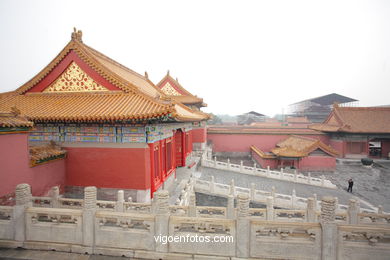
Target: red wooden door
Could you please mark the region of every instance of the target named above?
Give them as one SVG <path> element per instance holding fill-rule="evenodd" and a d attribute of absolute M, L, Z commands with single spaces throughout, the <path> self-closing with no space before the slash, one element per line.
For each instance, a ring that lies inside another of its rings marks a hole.
<path fill-rule="evenodd" d="M 160 149 L 159 144 L 157 141 L 156 143 L 150 144 L 149 145 L 151 149 L 151 171 L 152 189 L 152 193 L 151 194 L 153 198 L 153 193 L 159 188 L 162 183 L 161 169 L 160 160 Z"/>
<path fill-rule="evenodd" d="M 176 166 L 180 167 L 183 166 L 183 134 L 181 130 L 177 130 L 176 134 L 175 135 L 175 150 L 176 162 Z"/>
<path fill-rule="evenodd" d="M 168 172 L 167 169 L 166 152 L 165 140 L 162 140 L 161 143 L 161 162 L 162 166 L 161 171 L 162 169 L 162 176 L 164 182 L 165 180 Z"/>

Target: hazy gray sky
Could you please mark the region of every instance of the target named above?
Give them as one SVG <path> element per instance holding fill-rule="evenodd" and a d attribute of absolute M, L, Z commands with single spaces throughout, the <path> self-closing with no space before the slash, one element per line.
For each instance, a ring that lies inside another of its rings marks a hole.
<path fill-rule="evenodd" d="M 305 99 L 335 92 L 360 100 L 361 106 L 390 104 L 390 1 L 241 1 L 85 1 L 10 1 L 0 0 L 0 7 L 0 68 L 0 92 L 13 90 L 30 79 L 52 60 L 68 42 L 74 26 L 83 31 L 83 39 L 85 43 L 141 74 L 146 70 L 153 82 L 157 83 L 169 69 L 173 77 L 178 77 L 181 84 L 191 92 L 203 98 L 208 105 L 207 112 L 238 114 L 252 110 L 271 115 L 278 113 L 289 104 Z"/>

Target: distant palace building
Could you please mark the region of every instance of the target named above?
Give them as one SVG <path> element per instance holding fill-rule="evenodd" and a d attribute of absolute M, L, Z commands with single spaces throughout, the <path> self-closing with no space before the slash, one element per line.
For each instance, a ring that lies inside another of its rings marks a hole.
<path fill-rule="evenodd" d="M 334 170 L 336 165 L 336 158 L 347 158 L 358 159 L 367 157 L 376 158 L 390 158 L 390 107 L 342 107 L 338 105 L 333 105 L 333 109 L 324 122 L 315 124 L 309 123 L 305 117 L 288 117 L 285 122 L 271 122 L 255 123 L 249 126 L 241 126 L 219 125 L 209 126 L 207 136 L 208 142 L 212 147 L 214 155 L 226 157 L 245 157 L 250 156 L 262 167 L 278 168 L 291 167 L 307 171 L 325 171 Z"/>
<path fill-rule="evenodd" d="M 265 115 L 254 111 L 251 111 L 238 116 L 237 117 L 237 124 L 240 125 L 250 125 L 257 122 L 265 122 L 266 117 Z"/>
<path fill-rule="evenodd" d="M 344 96 L 334 93 L 327 95 L 305 100 L 289 105 L 289 114 L 294 116 L 305 117 L 311 122 L 319 123 L 324 121 L 330 113 L 332 109 L 332 105 L 336 103 L 342 106 L 356 106 L 357 100 Z"/>
<path fill-rule="evenodd" d="M 46 148 L 47 153 L 55 152 L 55 146 L 60 145 L 66 152 L 65 163 L 56 165 L 65 173 L 65 177 L 55 183 L 50 182 L 49 178 L 55 178 L 56 174 L 36 176 L 42 183 L 73 187 L 93 186 L 109 189 L 125 189 L 136 201 L 146 201 L 162 186 L 173 182 L 176 167 L 185 166 L 194 144 L 199 148 L 204 147 L 206 140 L 205 120 L 210 117 L 199 109 L 205 105 L 202 99 L 192 95 L 167 75 L 160 84 L 161 89 L 149 80 L 147 73 L 143 76 L 129 69 L 83 43 L 81 31 L 74 30 L 71 40 L 49 65 L 29 81 L 14 91 L 0 94 L 0 111 L 8 112 L 14 109 L 26 119 L 34 123 L 34 128 L 27 134 L 22 135 L 8 134 L 4 131 L 1 137 L 1 151 L 8 154 L 8 164 L 26 163 L 16 159 L 21 154 L 15 154 L 11 144 L 20 142 L 18 147 L 28 146 L 44 146 L 50 141 L 55 141 L 58 145 L 52 144 Z M 38 188 L 31 180 L 28 171 L 18 171 L 16 167 L 12 172 L 1 172 L 2 180 L 12 176 L 12 183 L 6 183 L 14 189 L 15 185 L 24 182 L 32 184 L 33 193 L 43 192 L 43 187 Z M 31 157 L 43 149 L 30 150 Z M 1 197 L 7 188 L 0 185 Z M 32 127 L 28 122 L 26 126 Z"/>
<path fill-rule="evenodd" d="M 169 70 L 166 75 L 157 85 L 162 91 L 166 95 L 172 99 L 181 103 L 189 107 L 198 111 L 203 107 L 207 107 L 207 104 L 203 102 L 203 99 L 196 96 L 192 94 L 181 86 L 178 81 L 178 79 L 173 79 L 169 74 Z"/>
<path fill-rule="evenodd" d="M 389 158 L 390 152 L 390 107 L 341 107 L 335 104 L 332 112 L 324 122 L 320 124 L 314 124 L 308 127 L 314 130 L 320 131 L 326 133 L 329 137 L 329 144 L 340 152 L 341 157 L 352 158 L 358 158 L 370 156 L 376 158 Z"/>

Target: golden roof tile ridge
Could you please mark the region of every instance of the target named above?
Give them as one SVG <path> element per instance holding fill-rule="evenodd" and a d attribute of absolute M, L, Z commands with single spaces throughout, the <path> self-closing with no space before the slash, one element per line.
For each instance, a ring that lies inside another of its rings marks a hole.
<path fill-rule="evenodd" d="M 137 91 L 138 91 L 138 88 L 132 84 L 129 83 L 129 82 L 110 70 L 93 57 L 88 51 L 83 43 L 77 43 L 79 48 L 75 48 L 74 51 L 78 54 L 79 58 L 88 64 L 88 65 L 105 79 L 114 85 L 126 92 Z M 123 83 L 126 82 L 127 84 Z"/>

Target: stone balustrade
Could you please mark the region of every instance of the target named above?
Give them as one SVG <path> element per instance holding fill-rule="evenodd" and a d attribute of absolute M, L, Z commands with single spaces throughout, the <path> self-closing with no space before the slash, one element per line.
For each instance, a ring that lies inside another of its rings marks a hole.
<path fill-rule="evenodd" d="M 11 224 L 14 219 L 14 208 L 11 206 L 0 206 L 0 239 L 14 239 L 14 228 Z"/>
<path fill-rule="evenodd" d="M 85 187 L 85 196 L 80 209 L 59 207 L 43 207 L 34 205 L 29 187 L 25 185 L 18 185 L 20 192 L 16 192 L 16 206 L 0 206 L 0 247 L 20 247 L 29 249 L 52 250 L 71 252 L 122 256 L 151 259 L 190 259 L 220 257 L 227 259 L 238 258 L 319 259 L 387 259 L 390 252 L 390 214 L 385 214 L 380 210 L 376 213 L 361 212 L 357 201 L 351 200 L 346 212 L 336 211 L 336 198 L 324 197 L 320 203 L 321 207 L 316 207 L 314 198 L 307 199 L 307 209 L 274 209 L 274 198 L 269 195 L 266 200 L 266 208 L 249 208 L 251 192 L 242 193 L 237 189 L 237 206 L 234 208 L 234 195 L 228 194 L 228 207 L 204 207 L 196 206 L 194 193 L 189 195 L 189 202 L 187 206 L 169 205 L 169 196 L 167 191 L 155 192 L 153 202 L 149 205 L 138 203 L 124 202 L 122 193 L 118 191 L 118 200 L 114 202 L 97 201 L 95 187 Z M 199 237 L 213 239 L 208 242 L 200 240 L 174 241 L 160 240 L 155 236 L 175 236 L 181 239 Z M 215 237 L 229 242 L 215 244 Z"/>
<path fill-rule="evenodd" d="M 296 171 L 293 173 L 285 173 L 282 168 L 281 171 L 270 170 L 269 166 L 267 169 L 257 168 L 255 164 L 254 167 L 244 166 L 242 160 L 240 164 L 232 164 L 229 159 L 225 162 L 217 161 L 217 157 L 214 157 L 214 160 L 206 159 L 203 155 L 201 162 L 201 166 L 222 170 L 226 170 L 245 174 L 275 179 L 292 182 L 322 187 L 336 189 L 337 187 L 323 176 L 320 178 L 311 177 L 310 173 L 306 176 L 300 174 Z"/>
<path fill-rule="evenodd" d="M 251 182 L 250 188 L 236 187 L 237 186 L 232 187 L 232 182 L 230 185 L 218 183 L 215 182 L 213 176 L 210 181 L 195 179 L 193 180 L 194 184 L 194 190 L 197 192 L 206 194 L 219 196 L 226 197 L 229 195 L 248 194 L 251 201 L 262 204 L 267 204 L 267 197 L 272 197 L 274 205 L 278 207 L 294 209 L 306 209 L 307 207 L 308 198 L 306 198 L 297 196 L 294 189 L 291 195 L 289 195 L 276 193 L 273 186 L 272 191 L 256 190 L 255 185 Z M 338 204 L 337 202 L 337 212 L 344 212 L 348 209 L 348 205 Z M 376 213 L 376 209 L 363 209 L 367 213 Z M 320 207 L 320 202 L 313 198 L 316 208 Z"/>

